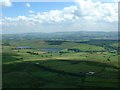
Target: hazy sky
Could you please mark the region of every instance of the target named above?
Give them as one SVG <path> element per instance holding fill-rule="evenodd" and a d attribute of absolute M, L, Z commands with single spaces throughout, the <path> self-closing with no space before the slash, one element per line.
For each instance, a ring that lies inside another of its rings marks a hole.
<path fill-rule="evenodd" d="M 2 13 L 0 13 L 0 25 L 2 25 L 2 33 L 17 33 L 36 32 L 55 32 L 74 31 L 117 31 L 118 29 L 118 23 L 117 25 L 118 19 L 118 3 L 114 3 L 118 1 L 116 0 L 73 0 L 73 2 L 10 2 L 10 0 L 1 0 L 4 1 L 0 4 L 0 8 L 2 8 Z M 107 3 L 102 3 L 104 2 L 109 2 Z"/>

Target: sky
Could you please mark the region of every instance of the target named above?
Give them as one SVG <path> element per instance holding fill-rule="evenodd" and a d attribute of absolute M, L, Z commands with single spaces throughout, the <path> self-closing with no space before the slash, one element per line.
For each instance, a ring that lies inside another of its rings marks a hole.
<path fill-rule="evenodd" d="M 0 9 L 2 9 L 2 12 L 0 12 L 0 26 L 2 26 L 2 28 L 1 33 L 5 34 L 22 33 L 39 32 L 43 32 L 47 33 L 52 32 L 61 32 L 80 31 L 106 31 L 104 32 L 113 31 L 117 31 L 118 29 L 118 0 L 74 0 L 71 2 L 27 2 L 12 2 L 9 0 L 2 0 L 2 3 L 0 3 Z"/>

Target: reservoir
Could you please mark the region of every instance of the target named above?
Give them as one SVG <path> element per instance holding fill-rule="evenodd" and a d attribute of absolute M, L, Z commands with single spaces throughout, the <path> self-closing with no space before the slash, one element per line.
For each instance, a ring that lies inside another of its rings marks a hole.
<path fill-rule="evenodd" d="M 41 51 L 53 52 L 57 52 L 63 50 L 60 48 L 44 48 L 40 50 L 43 50 Z"/>

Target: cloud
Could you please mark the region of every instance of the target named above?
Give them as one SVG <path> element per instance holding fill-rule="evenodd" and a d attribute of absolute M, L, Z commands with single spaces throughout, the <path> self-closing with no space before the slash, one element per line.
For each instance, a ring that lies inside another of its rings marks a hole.
<path fill-rule="evenodd" d="M 11 0 L 1 0 L 0 3 L 0 7 L 8 7 L 12 6 Z"/>
<path fill-rule="evenodd" d="M 37 21 L 45 23 L 57 23 L 65 21 L 68 21 L 69 22 L 77 20 L 77 19 L 84 20 L 87 22 L 91 21 L 94 22 L 110 22 L 108 23 L 117 22 L 118 20 L 118 7 L 117 3 L 102 3 L 98 1 L 94 2 L 91 0 L 75 0 L 77 1 L 77 5 L 66 7 L 62 9 L 64 10 L 51 10 L 47 12 L 39 12 L 35 13 L 34 11 L 30 10 L 29 11 L 29 15 L 25 17 L 32 19 L 31 18 L 35 20 L 33 21 Z M 29 7 L 30 7 L 30 4 L 29 3 L 25 4 Z"/>
<path fill-rule="evenodd" d="M 32 6 L 28 3 L 26 3 L 26 5 L 28 8 Z"/>
<path fill-rule="evenodd" d="M 114 22 L 118 21 L 118 4 L 116 3 L 101 3 L 100 1 L 96 1 L 95 3 L 91 0 L 76 0 L 77 4 L 78 3 L 79 8 L 80 12 L 79 10 L 80 15 L 84 17 L 84 19 L 88 20 L 99 21 L 101 21 Z"/>
<path fill-rule="evenodd" d="M 12 23 L 12 21 L 16 21 L 17 22 L 21 21 L 22 22 L 26 21 L 27 23 L 31 22 L 36 23 L 36 22 L 41 23 L 55 23 L 68 22 L 66 21 L 70 22 L 74 21 L 80 18 L 76 15 L 75 14 L 76 10 L 77 12 L 77 6 L 72 6 L 70 7 L 66 7 L 62 10 L 51 10 L 48 12 L 39 12 L 35 13 L 34 11 L 30 10 L 29 11 L 30 14 L 27 16 L 18 16 L 13 18 L 7 17 L 4 18 L 3 22 L 9 22 L 9 20 L 11 25 Z"/>
<path fill-rule="evenodd" d="M 113 2 L 119 2 L 119 0 L 113 0 Z"/>
<path fill-rule="evenodd" d="M 12 33 L 17 32 L 47 32 L 68 31 L 81 31 L 85 30 L 90 31 L 88 30 L 97 31 L 95 30 L 102 31 L 117 31 L 118 23 L 118 8 L 117 3 L 105 3 L 97 2 L 99 1 L 94 2 L 91 0 L 77 0 L 77 4 L 73 6 L 65 7 L 61 10 L 51 10 L 47 12 L 35 12 L 31 10 L 27 11 L 29 12 L 29 15 L 27 16 L 19 16 L 11 18 L 12 17 L 6 17 L 2 18 L 2 23 L 4 32 L 11 32 L 12 30 Z"/>
<path fill-rule="evenodd" d="M 27 11 L 31 14 L 35 12 L 31 10 Z"/>

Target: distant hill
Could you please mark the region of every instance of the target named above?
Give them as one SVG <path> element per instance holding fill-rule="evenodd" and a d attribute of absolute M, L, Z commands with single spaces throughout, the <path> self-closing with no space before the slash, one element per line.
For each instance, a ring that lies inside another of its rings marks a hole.
<path fill-rule="evenodd" d="M 17 40 L 27 39 L 30 40 L 34 39 L 49 40 L 79 40 L 77 41 L 81 40 L 85 40 L 98 39 L 104 39 L 117 40 L 118 38 L 118 32 L 102 32 L 98 31 L 100 32 L 96 31 L 78 31 L 76 32 L 61 32 L 47 33 L 30 33 L 16 34 L 3 34 L 2 37 L 4 41 L 4 39 L 11 40 L 11 39 L 14 40 L 12 39 Z"/>

